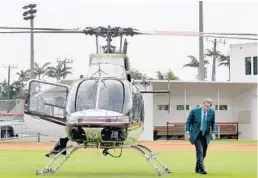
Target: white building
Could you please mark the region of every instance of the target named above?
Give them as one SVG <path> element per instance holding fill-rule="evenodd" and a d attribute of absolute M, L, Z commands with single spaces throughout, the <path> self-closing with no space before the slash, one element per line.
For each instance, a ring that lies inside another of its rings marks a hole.
<path fill-rule="evenodd" d="M 142 138 L 144 140 L 153 140 L 153 127 L 160 126 L 166 127 L 181 123 L 183 129 L 183 124 L 186 122 L 190 109 L 202 104 L 202 100 L 206 97 L 210 97 L 213 102 L 213 107 L 216 111 L 216 122 L 231 125 L 238 125 L 238 131 L 240 132 L 239 139 L 257 139 L 257 83 L 253 82 L 200 82 L 171 81 L 169 86 L 171 94 L 170 95 L 170 112 L 168 113 L 168 107 L 169 100 L 167 94 L 143 94 L 145 101 L 146 119 L 145 126 L 146 130 Z M 167 81 L 155 80 L 150 83 L 146 90 L 167 90 Z M 143 87 L 138 86 L 144 91 Z M 169 126 L 166 122 L 170 122 Z"/>
<path fill-rule="evenodd" d="M 258 56 L 257 49 L 257 43 L 248 43 L 244 44 L 235 44 L 230 46 L 230 56 L 231 60 L 230 61 L 231 65 L 230 70 L 231 81 L 240 81 L 253 82 L 257 82 L 258 78 L 257 77 L 257 54 Z"/>
<path fill-rule="evenodd" d="M 143 94 L 145 99 L 146 113 L 145 132 L 142 136 L 142 140 L 153 140 L 153 127 L 164 127 L 163 131 L 168 126 L 173 126 L 173 123 L 181 123 L 182 126 L 181 131 L 191 108 L 201 104 L 202 100 L 206 97 L 210 97 L 213 101 L 213 107 L 216 111 L 216 121 L 219 125 L 218 128 L 220 132 L 220 123 L 238 125 L 239 139 L 248 139 L 257 140 L 257 70 L 258 66 L 257 59 L 257 43 L 248 43 L 246 44 L 239 44 L 231 45 L 230 50 L 230 71 L 231 81 L 227 82 L 216 82 L 200 81 L 196 82 L 176 81 L 171 81 L 169 86 L 171 94 L 170 97 L 170 113 L 168 113 L 168 95 L 164 94 Z M 152 80 L 147 88 L 147 90 L 167 90 L 167 81 L 157 80 Z M 138 87 L 142 90 L 146 90 L 140 85 Z M 170 125 L 166 123 L 170 121 Z"/>

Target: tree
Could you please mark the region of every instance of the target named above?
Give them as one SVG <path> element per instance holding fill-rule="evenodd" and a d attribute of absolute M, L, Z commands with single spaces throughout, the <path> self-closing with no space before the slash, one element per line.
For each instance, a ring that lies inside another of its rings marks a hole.
<path fill-rule="evenodd" d="M 147 79 L 147 74 L 144 74 L 135 69 L 132 69 L 130 73 L 131 75 L 131 79 L 138 80 L 143 80 Z"/>
<path fill-rule="evenodd" d="M 228 69 L 229 73 L 229 81 L 230 79 L 230 56 L 229 55 L 225 55 L 221 54 L 218 59 L 219 64 L 217 65 L 220 66 L 224 66 L 229 68 L 229 71 Z"/>
<path fill-rule="evenodd" d="M 168 80 L 178 80 L 180 79 L 176 76 L 175 75 L 174 73 L 170 68 L 169 71 L 166 75 L 165 78 Z"/>
<path fill-rule="evenodd" d="M 48 67 L 46 71 L 46 75 L 51 78 L 55 78 L 58 82 L 62 77 L 65 77 L 70 74 L 72 74 L 71 69 L 72 71 L 72 67 L 65 66 L 64 63 L 65 62 L 58 62 L 58 64 L 54 67 L 55 66 Z"/>
<path fill-rule="evenodd" d="M 24 86 L 24 82 L 28 81 L 30 78 L 29 70 L 23 71 L 25 70 L 20 70 L 22 71 L 15 73 L 18 75 L 18 79 Z"/>
<path fill-rule="evenodd" d="M 167 79 L 172 80 L 179 80 L 179 78 L 173 74 L 175 73 L 170 69 L 169 70 L 169 71 L 165 73 L 164 74 L 159 71 L 157 71 L 157 76 L 159 80 L 169 80 Z"/>
<path fill-rule="evenodd" d="M 199 68 L 200 64 L 196 57 L 192 55 L 189 55 L 186 57 L 190 58 L 191 61 L 183 66 L 182 68 L 186 67 L 197 68 L 197 73 L 199 73 Z M 204 66 L 210 63 L 209 62 L 208 60 L 204 60 Z"/>
<path fill-rule="evenodd" d="M 0 90 L 1 94 L 0 92 L 0 98 L 3 99 L 7 99 L 8 97 L 8 84 L 6 80 L 4 80 L 0 85 Z"/>
<path fill-rule="evenodd" d="M 215 81 L 216 71 L 216 59 L 217 61 L 219 57 L 220 59 L 221 53 L 221 52 L 217 50 L 214 50 L 214 47 L 211 51 L 211 49 L 206 49 L 205 57 L 206 56 L 211 57 L 213 58 L 212 69 L 212 81 Z"/>
<path fill-rule="evenodd" d="M 159 71 L 157 71 L 157 78 L 160 80 L 164 80 L 165 78 L 164 74 L 163 74 Z"/>
<path fill-rule="evenodd" d="M 8 84 L 6 80 L 5 80 L 1 83 L 0 88 L 0 98 L 2 99 L 24 99 L 25 93 L 26 92 L 24 88 L 24 84 L 20 81 L 15 81 L 11 84 L 10 85 L 10 98 L 9 98 L 8 91 L 9 89 Z"/>
<path fill-rule="evenodd" d="M 38 63 L 35 62 L 34 65 L 34 74 L 36 78 L 37 76 L 40 81 L 42 75 L 45 76 L 48 69 L 48 67 L 50 64 L 50 62 L 48 62 L 44 64 L 40 67 L 38 64 Z"/>

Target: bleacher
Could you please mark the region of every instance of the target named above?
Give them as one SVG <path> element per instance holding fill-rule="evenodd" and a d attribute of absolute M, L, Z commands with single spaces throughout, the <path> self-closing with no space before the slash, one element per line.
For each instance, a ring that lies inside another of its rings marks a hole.
<path fill-rule="evenodd" d="M 167 125 L 165 126 L 154 126 L 154 140 L 162 139 L 171 140 L 183 140 L 184 138 L 184 132 L 185 124 L 183 123 L 177 123 L 167 122 Z M 218 139 L 238 139 L 239 132 L 238 131 L 238 122 L 218 122 L 220 123 L 216 123 L 216 128 L 217 132 L 216 135 Z"/>

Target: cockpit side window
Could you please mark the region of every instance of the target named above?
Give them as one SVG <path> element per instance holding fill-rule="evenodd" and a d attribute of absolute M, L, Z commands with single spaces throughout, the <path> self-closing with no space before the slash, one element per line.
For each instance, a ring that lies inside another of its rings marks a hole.
<path fill-rule="evenodd" d="M 75 112 L 75 97 L 78 85 L 80 84 L 80 81 L 75 81 L 72 85 L 70 89 L 69 94 L 67 98 L 66 112 L 69 114 L 73 112 Z"/>
<path fill-rule="evenodd" d="M 85 80 L 87 81 L 83 81 L 78 87 L 77 94 L 75 102 L 76 102 L 75 109 L 75 111 L 80 111 L 88 109 L 95 109 L 96 101 L 97 85 L 97 81 L 93 80 Z"/>

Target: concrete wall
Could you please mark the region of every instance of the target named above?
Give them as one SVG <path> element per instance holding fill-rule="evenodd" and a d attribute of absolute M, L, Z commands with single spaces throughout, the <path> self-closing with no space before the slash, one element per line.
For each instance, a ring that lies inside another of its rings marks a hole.
<path fill-rule="evenodd" d="M 145 115 L 144 130 L 139 140 L 144 141 L 152 141 L 153 139 L 153 95 L 152 93 L 144 94 L 143 92 L 142 96 L 143 94 L 144 103 Z M 135 85 L 141 90 L 139 91 L 143 91 L 146 89 L 141 85 Z M 152 86 L 148 86 L 147 85 L 146 90 L 151 91 L 153 90 Z"/>
<path fill-rule="evenodd" d="M 239 122 L 239 132 L 242 132 L 239 136 L 240 139 L 250 139 L 257 140 L 257 96 L 256 98 L 257 92 L 257 86 L 253 88 L 244 92 L 238 96 L 234 97 L 233 98 L 233 117 L 232 119 Z"/>

